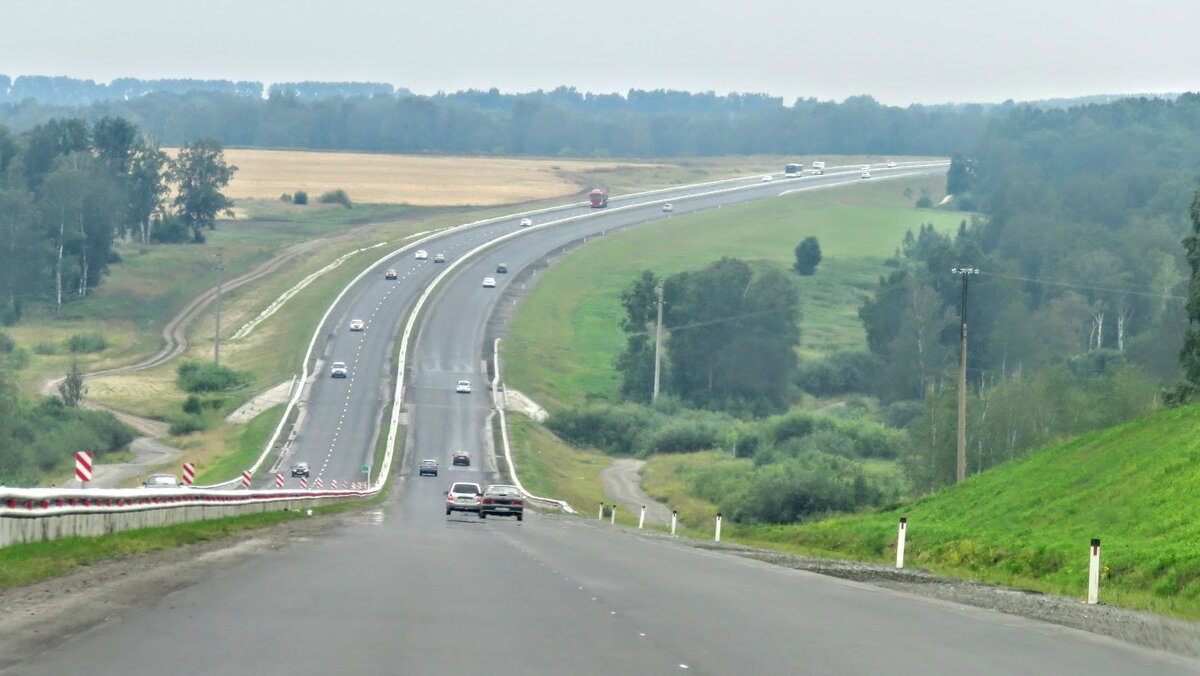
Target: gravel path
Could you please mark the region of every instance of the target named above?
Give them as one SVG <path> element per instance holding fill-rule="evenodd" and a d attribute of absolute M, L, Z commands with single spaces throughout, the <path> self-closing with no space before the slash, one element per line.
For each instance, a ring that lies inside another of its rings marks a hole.
<path fill-rule="evenodd" d="M 671 510 L 646 494 L 641 487 L 641 478 L 639 471 L 646 461 L 635 459 L 623 458 L 615 460 L 614 464 L 600 473 L 600 478 L 604 492 L 611 499 L 634 514 L 638 514 L 641 507 L 646 506 L 646 523 L 669 526 L 671 518 Z M 582 506 L 583 509 L 590 509 L 596 506 Z"/>

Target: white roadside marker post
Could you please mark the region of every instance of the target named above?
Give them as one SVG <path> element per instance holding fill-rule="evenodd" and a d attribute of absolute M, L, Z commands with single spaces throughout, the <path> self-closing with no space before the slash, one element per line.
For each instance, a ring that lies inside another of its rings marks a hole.
<path fill-rule="evenodd" d="M 615 525 L 616 506 L 614 502 L 611 509 L 610 520 L 610 525 Z"/>
<path fill-rule="evenodd" d="M 906 517 L 899 518 L 899 525 L 896 556 L 896 568 L 901 569 L 903 568 L 906 539 Z"/>
<path fill-rule="evenodd" d="M 602 520 L 603 519 L 604 509 L 604 503 L 600 501 L 599 505 L 598 520 Z"/>
<path fill-rule="evenodd" d="M 645 519 L 646 507 L 643 505 L 641 508 L 640 512 L 638 528 L 641 529 L 643 528 Z"/>
<path fill-rule="evenodd" d="M 715 542 L 720 542 L 721 538 L 722 515 L 718 513 L 715 520 Z"/>
<path fill-rule="evenodd" d="M 1091 539 L 1088 591 L 1087 604 L 1098 604 L 1099 593 L 1100 570 L 1100 539 L 1095 538 Z"/>
<path fill-rule="evenodd" d="M 671 535 L 674 536 L 676 535 L 677 518 L 677 511 L 672 510 L 671 531 Z"/>

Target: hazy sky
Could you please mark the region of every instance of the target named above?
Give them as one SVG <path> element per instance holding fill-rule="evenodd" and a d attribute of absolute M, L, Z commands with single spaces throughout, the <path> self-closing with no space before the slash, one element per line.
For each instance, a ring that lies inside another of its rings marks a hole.
<path fill-rule="evenodd" d="M 262 81 L 325 80 L 384 81 L 422 93 L 475 87 L 519 91 L 567 85 L 590 91 L 623 92 L 632 87 L 772 93 L 791 101 L 798 96 L 834 99 L 865 93 L 887 103 L 1022 100 L 1090 94 L 1200 90 L 1200 49 L 1194 5 L 1178 0 L 993 0 L 984 4 L 967 0 L 617 0 L 582 2 L 563 0 L 360 0 L 267 2 L 256 0 L 0 0 L 0 74 L 66 75 L 108 81 L 116 77 L 187 77 Z"/>

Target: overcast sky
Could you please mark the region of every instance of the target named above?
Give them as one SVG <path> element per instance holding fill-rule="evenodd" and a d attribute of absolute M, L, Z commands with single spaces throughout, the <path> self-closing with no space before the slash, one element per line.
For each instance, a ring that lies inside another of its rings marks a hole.
<path fill-rule="evenodd" d="M 105 81 L 124 76 L 147 78 L 186 77 L 261 81 L 342 80 L 387 82 L 422 93 L 494 86 L 508 92 L 568 85 L 596 93 L 656 88 L 772 93 L 792 102 L 797 96 L 838 99 L 866 93 L 886 103 L 1023 100 L 1105 93 L 1177 92 L 1200 89 L 1200 43 L 1194 5 L 1178 0 L 993 0 L 984 4 L 970 0 L 600 0 L 586 3 L 563 0 L 292 0 L 288 2 L 247 0 L 0 0 L 0 74 L 66 75 Z"/>

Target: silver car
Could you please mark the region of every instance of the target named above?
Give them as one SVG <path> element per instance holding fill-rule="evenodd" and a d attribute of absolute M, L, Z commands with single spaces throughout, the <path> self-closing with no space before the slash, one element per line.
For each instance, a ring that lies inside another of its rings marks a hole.
<path fill-rule="evenodd" d="M 449 490 L 444 492 L 446 499 L 445 511 L 448 517 L 453 511 L 478 512 L 481 498 L 483 491 L 479 484 L 467 482 L 455 482 Z"/>
<path fill-rule="evenodd" d="M 179 488 L 179 482 L 176 476 L 172 474 L 151 474 L 144 483 L 144 488 Z"/>

